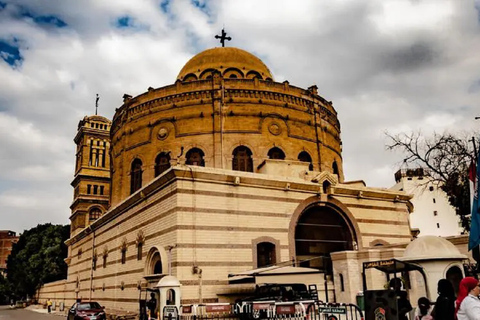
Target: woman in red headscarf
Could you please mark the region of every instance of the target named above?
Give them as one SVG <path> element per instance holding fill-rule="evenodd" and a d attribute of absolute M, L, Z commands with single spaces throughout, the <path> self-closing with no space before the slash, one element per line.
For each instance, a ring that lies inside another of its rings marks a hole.
<path fill-rule="evenodd" d="M 458 296 L 456 302 L 456 315 L 458 320 L 480 320 L 480 301 L 478 297 L 480 293 L 479 281 L 472 277 L 466 277 L 460 281 Z"/>

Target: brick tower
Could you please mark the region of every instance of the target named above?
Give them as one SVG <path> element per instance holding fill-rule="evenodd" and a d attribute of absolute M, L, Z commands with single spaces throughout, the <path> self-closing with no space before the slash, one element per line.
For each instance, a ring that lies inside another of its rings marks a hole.
<path fill-rule="evenodd" d="M 111 182 L 110 165 L 110 133 L 111 121 L 101 116 L 96 115 L 85 117 L 79 123 L 77 133 L 73 141 L 77 144 L 76 155 L 75 177 L 71 184 L 74 189 L 74 198 L 71 207 L 71 237 L 79 231 L 90 224 L 101 216 L 110 207 L 110 186 Z"/>

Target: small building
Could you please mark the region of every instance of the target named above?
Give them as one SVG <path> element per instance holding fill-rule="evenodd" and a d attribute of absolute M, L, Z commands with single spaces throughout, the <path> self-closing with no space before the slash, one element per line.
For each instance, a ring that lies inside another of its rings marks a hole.
<path fill-rule="evenodd" d="M 7 272 L 7 260 L 12 250 L 13 244 L 14 244 L 18 241 L 19 237 L 17 235 L 16 237 L 16 232 L 8 230 L 0 230 L 0 273 L 4 276 Z"/>
<path fill-rule="evenodd" d="M 439 183 L 435 182 L 429 173 L 428 169 L 422 168 L 414 169 L 400 169 L 395 174 L 395 178 L 396 184 L 390 189 L 406 192 L 413 195 L 411 201 L 414 207 L 413 211 L 410 215 L 410 223 L 412 230 L 418 230 L 420 236 L 424 236 L 429 235 L 447 237 L 458 236 L 462 234 L 463 230 L 460 219 L 455 210 L 449 203 L 447 195 L 441 188 Z"/>

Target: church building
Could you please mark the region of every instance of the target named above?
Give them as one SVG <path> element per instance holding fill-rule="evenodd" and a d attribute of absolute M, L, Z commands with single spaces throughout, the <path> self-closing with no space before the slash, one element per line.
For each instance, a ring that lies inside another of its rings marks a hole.
<path fill-rule="evenodd" d="M 315 85 L 305 88 L 296 87 L 287 81 L 277 83 L 268 68 L 259 58 L 241 49 L 230 47 L 217 47 L 198 53 L 185 64 L 172 84 L 133 96 L 125 94 L 112 120 L 96 115 L 88 116 L 81 120 L 74 140 L 77 146 L 75 175 L 73 180 L 74 198 L 71 208 L 71 236 L 68 242 L 68 279 L 45 286 L 41 294 L 60 297 L 68 307 L 78 298 L 95 300 L 110 308 L 138 311 L 138 299 L 143 289 L 153 287 L 168 274 L 177 278 L 181 286 L 181 303 L 229 302 L 240 293 L 253 289 L 253 284 L 231 284 L 229 277 L 267 266 L 295 266 L 313 268 L 319 272 L 319 296 L 352 303 L 361 287 L 361 261 L 395 257 L 396 250 L 375 250 L 382 246 L 409 243 L 412 239 L 409 222 L 411 196 L 401 191 L 367 187 L 363 181 L 349 181 L 344 178 L 340 122 L 332 102 L 320 96 Z"/>

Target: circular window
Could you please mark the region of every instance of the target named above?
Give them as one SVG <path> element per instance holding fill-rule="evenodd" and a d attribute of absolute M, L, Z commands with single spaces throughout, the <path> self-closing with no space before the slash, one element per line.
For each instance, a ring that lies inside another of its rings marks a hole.
<path fill-rule="evenodd" d="M 163 140 L 165 140 L 168 136 L 169 132 L 167 131 L 169 130 L 164 127 L 163 127 L 159 129 L 158 134 L 158 139 Z"/>
<path fill-rule="evenodd" d="M 276 136 L 281 134 L 282 130 L 279 124 L 277 123 L 273 123 L 271 124 L 270 124 L 269 128 L 269 132 L 274 135 L 276 135 Z"/>

